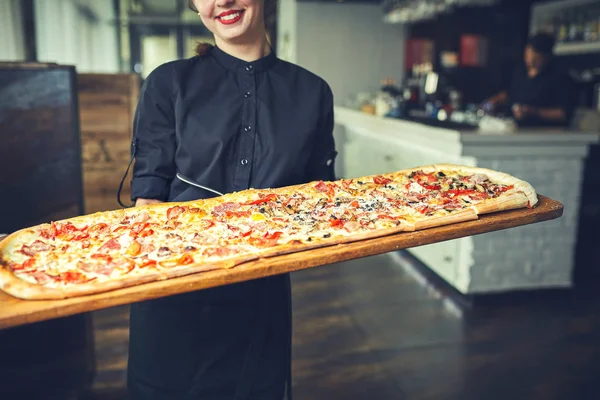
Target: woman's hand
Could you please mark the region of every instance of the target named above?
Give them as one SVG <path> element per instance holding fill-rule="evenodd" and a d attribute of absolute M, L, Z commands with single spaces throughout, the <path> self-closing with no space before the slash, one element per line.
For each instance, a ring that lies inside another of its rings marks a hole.
<path fill-rule="evenodd" d="M 135 203 L 135 206 L 142 206 L 146 205 L 162 203 L 162 201 L 154 199 L 146 199 L 138 198 Z"/>

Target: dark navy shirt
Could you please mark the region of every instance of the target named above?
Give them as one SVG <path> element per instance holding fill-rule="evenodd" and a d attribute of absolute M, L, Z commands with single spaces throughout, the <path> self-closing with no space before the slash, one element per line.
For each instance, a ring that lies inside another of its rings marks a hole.
<path fill-rule="evenodd" d="M 567 74 L 563 73 L 551 62 L 539 72 L 536 76 L 532 78 L 528 76 L 526 68 L 522 65 L 515 70 L 509 93 L 510 106 L 516 104 L 525 105 L 538 108 L 559 108 L 564 110 L 568 121 L 572 117 L 576 104 L 576 100 L 574 88 L 574 84 Z M 519 122 L 534 125 L 552 125 L 557 123 L 544 121 L 538 118 L 530 118 L 529 120 Z M 567 121 L 559 124 L 569 123 Z"/>
<path fill-rule="evenodd" d="M 330 88 L 322 79 L 302 68 L 278 59 L 273 53 L 254 62 L 243 62 L 214 47 L 208 54 L 162 65 L 151 73 L 142 87 L 134 125 L 134 149 L 135 161 L 132 183 L 132 199 L 143 198 L 167 201 L 184 201 L 214 196 L 175 178 L 178 172 L 203 185 L 225 193 L 251 188 L 273 188 L 317 180 L 334 180 L 333 98 Z M 232 399 L 237 392 L 240 398 L 281 399 L 286 381 L 291 383 L 291 294 L 288 275 L 284 274 L 133 304 L 131 308 L 131 334 L 128 370 L 129 387 L 133 398 L 158 399 L 191 398 Z"/>
<path fill-rule="evenodd" d="M 322 179 L 335 179 L 334 172 L 335 147 L 333 137 L 333 95 L 327 83 L 309 71 L 279 59 L 272 53 L 254 62 L 246 62 L 231 56 L 215 47 L 205 55 L 163 64 L 151 73 L 142 87 L 134 124 L 135 161 L 132 183 L 132 199 L 145 198 L 166 201 L 184 201 L 202 197 L 211 197 L 211 193 L 192 188 L 175 177 L 177 171 L 203 185 L 225 193 L 251 188 L 274 188 Z"/>

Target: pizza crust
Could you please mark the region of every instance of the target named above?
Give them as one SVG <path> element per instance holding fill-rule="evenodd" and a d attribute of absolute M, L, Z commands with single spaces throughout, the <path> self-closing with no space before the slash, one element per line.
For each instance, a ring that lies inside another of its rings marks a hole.
<path fill-rule="evenodd" d="M 496 198 L 488 199 L 473 205 L 472 207 L 478 215 L 488 214 L 491 213 L 512 210 L 527 207 L 530 202 L 529 198 L 524 193 L 518 192 L 514 192 L 507 195 Z"/>

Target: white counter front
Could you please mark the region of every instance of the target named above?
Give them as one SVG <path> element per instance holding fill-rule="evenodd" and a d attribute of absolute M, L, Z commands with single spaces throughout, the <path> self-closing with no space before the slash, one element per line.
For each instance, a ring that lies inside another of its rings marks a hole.
<path fill-rule="evenodd" d="M 558 220 L 424 246 L 409 250 L 422 262 L 463 293 L 476 293 L 547 287 L 567 287 L 571 286 L 583 161 L 588 152 L 589 145 L 598 141 L 600 137 L 598 133 L 569 132 L 549 129 L 521 131 L 511 134 L 484 134 L 431 127 L 422 124 L 373 116 L 345 108 L 335 108 L 335 137 L 339 155 L 336 164 L 337 175 L 346 178 L 382 173 L 436 163 L 452 163 L 489 168 L 511 174 L 532 184 L 537 192 L 562 202 L 565 207 L 563 217 Z"/>

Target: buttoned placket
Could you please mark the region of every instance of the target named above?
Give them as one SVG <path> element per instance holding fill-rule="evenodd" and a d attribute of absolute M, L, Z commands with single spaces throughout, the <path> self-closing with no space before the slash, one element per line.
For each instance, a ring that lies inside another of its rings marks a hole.
<path fill-rule="evenodd" d="M 254 66 L 251 63 L 241 67 L 238 71 L 241 92 L 240 94 L 243 98 L 243 103 L 239 136 L 240 137 L 237 158 L 237 165 L 234 183 L 235 190 L 243 190 L 248 188 L 250 184 L 251 174 L 254 161 L 254 148 L 256 132 L 256 125 L 257 103 L 255 94 L 256 88 L 256 74 Z"/>

